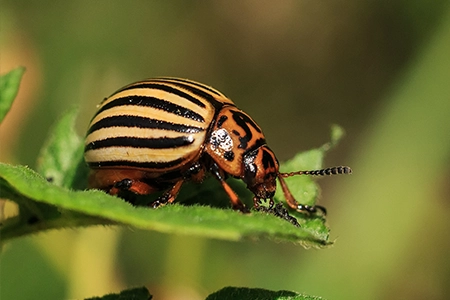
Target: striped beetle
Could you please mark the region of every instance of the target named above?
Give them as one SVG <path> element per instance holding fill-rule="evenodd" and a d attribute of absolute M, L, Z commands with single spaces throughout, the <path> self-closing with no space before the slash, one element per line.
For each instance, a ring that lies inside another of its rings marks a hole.
<path fill-rule="evenodd" d="M 336 167 L 319 170 L 284 173 L 279 172 L 279 164 L 275 155 L 266 143 L 264 135 L 261 129 L 248 114 L 238 109 L 232 101 L 220 92 L 206 85 L 185 79 L 173 78 L 156 78 L 133 83 L 118 90 L 101 103 L 89 126 L 85 143 L 85 159 L 90 168 L 89 186 L 106 191 L 113 195 L 120 195 L 124 192 L 131 192 L 140 195 L 145 195 L 160 191 L 166 191 L 150 205 L 156 207 L 174 201 L 183 183 L 188 180 L 201 183 L 208 172 L 218 180 L 229 197 L 233 208 L 245 212 L 249 211 L 225 180 L 229 176 L 242 179 L 254 196 L 253 201 L 256 209 L 263 200 L 270 199 L 269 207 L 273 207 L 273 199 L 278 178 L 287 203 L 292 208 L 301 212 L 314 213 L 319 209 L 325 213 L 324 207 L 298 204 L 289 190 L 283 178 L 295 175 L 324 175 L 352 173 L 349 167 Z"/>

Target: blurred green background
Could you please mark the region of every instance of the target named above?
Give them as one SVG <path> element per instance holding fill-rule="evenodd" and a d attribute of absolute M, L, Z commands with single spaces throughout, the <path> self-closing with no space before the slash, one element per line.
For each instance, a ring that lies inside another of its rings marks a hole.
<path fill-rule="evenodd" d="M 62 113 L 73 106 L 81 107 L 78 129 L 82 136 L 98 102 L 118 88 L 133 81 L 155 76 L 177 76 L 204 82 L 224 92 L 255 119 L 265 131 L 270 146 L 281 161 L 328 141 L 330 125 L 337 122 L 347 130 L 347 137 L 327 156 L 326 165 L 351 165 L 354 175 L 323 179 L 320 203 L 329 209 L 328 221 L 337 244 L 326 250 L 306 250 L 299 246 L 262 241 L 227 242 L 187 236 L 174 236 L 125 228 L 95 228 L 55 231 L 17 240 L 4 247 L 0 263 L 0 299 L 77 299 L 119 291 L 128 287 L 146 285 L 157 299 L 202 299 L 212 292 L 229 285 L 293 290 L 330 299 L 448 299 L 450 292 L 450 201 L 450 6 L 446 0 L 434 1 L 301 1 L 293 0 L 271 1 L 40 1 L 2 0 L 0 10 L 0 66 L 2 74 L 21 64 L 27 68 L 16 103 L 0 128 L 0 161 L 34 166 L 38 152 L 51 126 Z"/>

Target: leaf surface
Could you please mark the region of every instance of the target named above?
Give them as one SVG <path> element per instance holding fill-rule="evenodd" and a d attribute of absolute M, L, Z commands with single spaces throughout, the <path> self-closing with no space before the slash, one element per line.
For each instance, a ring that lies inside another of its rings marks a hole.
<path fill-rule="evenodd" d="M 26 68 L 19 67 L 6 74 L 0 76 L 0 123 L 1 123 L 10 109 L 15 98 L 18 92 L 19 87 L 21 79 Z"/>

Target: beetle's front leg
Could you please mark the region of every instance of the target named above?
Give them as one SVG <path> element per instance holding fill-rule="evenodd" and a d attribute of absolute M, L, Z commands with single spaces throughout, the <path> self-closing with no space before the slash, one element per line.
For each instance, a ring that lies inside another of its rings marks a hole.
<path fill-rule="evenodd" d="M 140 195 L 145 195 L 153 193 L 159 190 L 158 187 L 152 186 L 142 180 L 145 176 L 145 172 L 137 170 L 119 169 L 96 169 L 91 171 L 89 178 L 89 187 L 103 190 L 112 195 L 119 195 L 123 192 L 131 192 Z"/>
<path fill-rule="evenodd" d="M 323 206 L 315 205 L 307 205 L 301 204 L 296 201 L 294 197 L 289 190 L 283 178 L 284 177 L 278 176 L 279 181 L 285 197 L 286 201 L 290 207 L 300 212 L 312 214 L 310 213 L 316 213 L 319 209 L 325 216 L 326 214 L 326 210 Z"/>

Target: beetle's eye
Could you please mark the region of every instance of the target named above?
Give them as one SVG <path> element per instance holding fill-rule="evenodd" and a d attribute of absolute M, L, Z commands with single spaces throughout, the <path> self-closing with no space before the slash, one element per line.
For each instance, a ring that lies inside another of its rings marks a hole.
<path fill-rule="evenodd" d="M 269 181 L 275 180 L 278 173 L 278 163 L 273 153 L 267 146 L 263 146 L 249 153 L 245 156 L 243 161 L 245 170 L 244 179 L 248 185 L 252 185 Z"/>
<path fill-rule="evenodd" d="M 278 162 L 274 154 L 271 149 L 266 146 L 262 146 L 259 150 L 257 155 L 255 159 L 255 163 L 258 167 L 257 177 L 261 180 L 269 180 L 273 177 L 277 176 L 279 167 Z"/>
<path fill-rule="evenodd" d="M 245 170 L 243 179 L 246 183 L 248 188 L 259 198 L 267 199 L 273 197 L 276 187 L 276 180 L 278 172 L 278 163 L 272 151 L 265 145 L 250 152 L 245 156 L 243 161 Z"/>
<path fill-rule="evenodd" d="M 255 181 L 255 177 L 256 179 L 258 169 L 256 164 L 254 163 L 256 155 L 258 151 L 259 150 L 256 150 L 251 152 L 245 156 L 243 161 L 244 165 L 244 181 L 249 185 L 253 184 Z"/>

